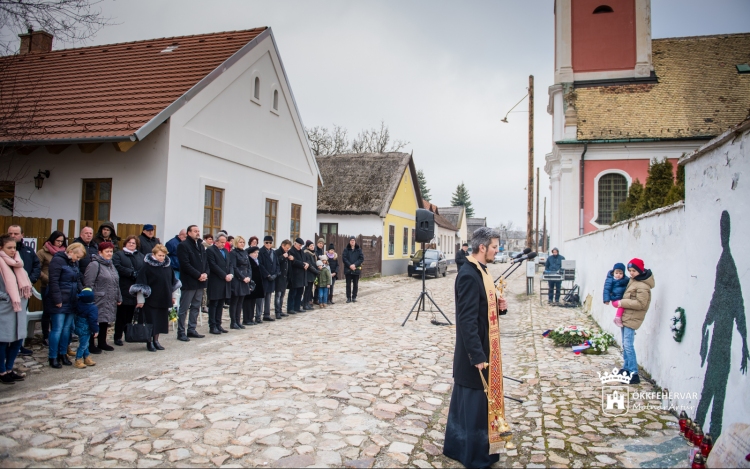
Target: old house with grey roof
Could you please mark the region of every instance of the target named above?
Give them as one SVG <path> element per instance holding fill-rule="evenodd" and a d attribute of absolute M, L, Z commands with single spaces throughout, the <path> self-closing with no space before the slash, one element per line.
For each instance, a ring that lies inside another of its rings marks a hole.
<path fill-rule="evenodd" d="M 439 207 L 440 214 L 457 229 L 457 238 L 456 243 L 460 245 L 468 241 L 467 230 L 467 220 L 465 207 L 461 206 L 452 206 L 450 207 Z"/>
<path fill-rule="evenodd" d="M 382 237 L 382 256 L 381 275 L 406 273 L 410 256 L 416 252 L 415 229 L 416 211 L 421 205 L 422 200 L 412 154 L 394 152 L 378 154 L 371 153 L 318 156 L 317 161 L 325 185 L 318 190 L 317 207 L 317 221 L 320 235 L 337 234 L 352 236 L 360 235 Z"/>
<path fill-rule="evenodd" d="M 458 235 L 459 231 L 457 227 L 450 222 L 447 218 L 442 215 L 440 209 L 435 205 L 426 200 L 422 200 L 422 208 L 428 210 L 433 213 L 434 219 L 434 237 L 428 247 L 433 249 L 437 249 L 445 253 L 450 263 L 456 251 L 456 245 L 459 239 Z"/>
<path fill-rule="evenodd" d="M 565 241 L 610 225 L 619 205 L 626 197 L 631 184 L 637 179 L 645 183 L 650 160 L 667 158 L 674 164 L 684 154 L 692 151 L 746 117 L 750 106 L 750 33 L 656 39 L 651 39 L 650 0 L 621 0 L 609 2 L 586 0 L 558 0 L 555 5 L 555 84 L 549 88 L 548 112 L 553 116 L 553 151 L 546 155 L 545 171 L 550 176 L 550 244 L 562 247 Z"/>
<path fill-rule="evenodd" d="M 273 235 L 277 240 L 314 232 L 319 174 L 271 28 L 263 27 L 248 30 L 146 40 L 99 46 L 52 50 L 52 36 L 40 30 L 22 36 L 21 54 L 0 58 L 0 68 L 6 78 L 0 81 L 0 99 L 3 110 L 16 105 L 20 112 L 4 116 L 0 136 L 2 174 L 19 175 L 2 193 L 13 201 L 9 206 L 16 216 L 62 218 L 92 225 L 111 219 L 118 223 L 155 223 L 158 236 L 165 240 L 190 224 L 198 224 L 204 233 L 225 229 L 237 235 Z M 38 189 L 34 180 L 38 171 L 49 176 Z"/>

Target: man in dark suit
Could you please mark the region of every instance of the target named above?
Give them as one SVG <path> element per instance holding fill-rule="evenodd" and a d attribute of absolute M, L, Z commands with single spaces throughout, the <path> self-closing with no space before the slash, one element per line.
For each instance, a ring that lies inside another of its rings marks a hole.
<path fill-rule="evenodd" d="M 187 238 L 177 245 L 176 252 L 180 267 L 182 287 L 178 316 L 178 324 L 177 339 L 183 341 L 190 341 L 189 337 L 198 338 L 205 337 L 196 331 L 197 319 L 202 301 L 203 293 L 208 277 L 207 259 L 206 250 L 202 242 L 198 226 L 190 225 L 187 230 Z M 187 335 L 185 329 L 185 320 L 189 309 Z"/>
<path fill-rule="evenodd" d="M 274 304 L 276 317 L 277 316 L 285 317 L 289 315 L 283 311 L 283 307 L 284 295 L 288 285 L 288 280 L 290 268 L 290 264 L 294 260 L 290 258 L 289 251 L 291 247 L 291 242 L 288 240 L 284 240 L 279 248 L 275 252 L 278 270 L 278 275 L 275 280 Z"/>
<path fill-rule="evenodd" d="M 462 248 L 456 253 L 455 258 L 455 262 L 457 266 L 457 271 L 460 271 L 461 267 L 466 263 L 466 258 L 468 254 L 468 244 L 463 242 Z"/>
<path fill-rule="evenodd" d="M 444 454 L 450 458 L 459 461 L 466 467 L 488 467 L 499 460 L 498 454 L 489 454 L 490 448 L 488 432 L 488 402 L 479 372 L 489 381 L 485 364 L 490 356 L 488 305 L 486 290 L 481 269 L 487 273 L 487 264 L 491 264 L 499 247 L 499 234 L 491 228 L 484 227 L 475 231 L 472 238 L 472 251 L 470 255 L 476 263 L 467 261 L 458 273 L 455 284 L 456 324 L 456 340 L 453 369 L 454 387 L 451 399 L 444 445 Z M 506 310 L 503 303 L 500 310 Z"/>
<path fill-rule="evenodd" d="M 279 267 L 275 251 L 273 248 L 273 237 L 269 235 L 264 237 L 264 246 L 260 248 L 259 252 L 258 263 L 262 277 L 264 296 L 264 315 L 271 316 L 271 301 L 276 289 L 276 283 L 275 281 L 279 274 Z M 282 319 L 282 314 L 277 310 L 275 314 L 275 319 Z"/>
<path fill-rule="evenodd" d="M 207 260 L 209 273 L 208 280 L 209 312 L 209 333 L 214 334 L 227 333 L 228 331 L 221 326 L 221 318 L 225 301 L 231 297 L 231 281 L 233 277 L 233 271 L 231 257 L 225 248 L 226 242 L 226 235 L 220 233 L 215 238 L 215 243 L 206 250 Z"/>
<path fill-rule="evenodd" d="M 302 251 L 304 248 L 304 240 L 297 238 L 294 243 L 293 247 L 288 252 L 288 258 L 291 258 L 289 272 L 289 293 L 287 303 L 287 313 L 292 314 L 301 313 L 305 311 L 302 307 L 302 297 L 306 283 L 306 271 L 309 267 L 308 263 L 304 261 L 305 257 Z"/>

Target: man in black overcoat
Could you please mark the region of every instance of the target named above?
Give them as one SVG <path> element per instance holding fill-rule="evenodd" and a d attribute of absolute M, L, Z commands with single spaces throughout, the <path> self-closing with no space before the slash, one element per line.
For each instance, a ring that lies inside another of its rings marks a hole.
<path fill-rule="evenodd" d="M 279 267 L 276 257 L 276 253 L 273 247 L 273 237 L 269 235 L 264 237 L 264 246 L 260 248 L 259 252 L 258 263 L 262 279 L 264 295 L 264 313 L 267 317 L 271 315 L 271 299 L 275 293 L 276 285 L 275 281 L 279 274 Z M 275 319 L 283 319 L 278 309 L 275 314 Z"/>
<path fill-rule="evenodd" d="M 209 320 L 209 332 L 213 334 L 228 333 L 221 325 L 221 318 L 225 301 L 231 297 L 231 281 L 233 277 L 233 268 L 231 258 L 225 248 L 226 238 L 225 234 L 219 234 L 215 239 L 215 244 L 206 249 L 209 272 L 208 278 Z"/>
<path fill-rule="evenodd" d="M 189 337 L 198 338 L 205 337 L 196 331 L 198 317 L 208 277 L 208 270 L 206 249 L 203 245 L 198 226 L 190 225 L 187 230 L 187 238 L 177 245 L 177 256 L 179 261 L 182 285 L 181 290 L 181 296 L 178 315 L 178 322 L 177 339 L 183 341 L 190 341 Z M 185 330 L 185 320 L 189 310 L 187 334 Z"/>
<path fill-rule="evenodd" d="M 289 281 L 289 293 L 287 305 L 287 312 L 292 314 L 305 312 L 302 308 L 302 297 L 306 283 L 306 271 L 309 267 L 309 263 L 305 262 L 305 257 L 303 253 L 304 245 L 304 240 L 297 238 L 294 243 L 293 247 L 288 252 L 289 256 L 294 260 L 290 260 Z"/>
<path fill-rule="evenodd" d="M 457 266 L 457 271 L 459 271 L 466 262 L 466 258 L 468 254 L 468 244 L 463 242 L 462 248 L 456 252 L 455 258 L 455 262 Z"/>
<path fill-rule="evenodd" d="M 480 268 L 468 261 L 459 271 L 455 283 L 456 325 L 456 341 L 453 368 L 454 385 L 450 405 L 444 445 L 444 455 L 460 462 L 466 467 L 488 467 L 499 460 L 498 454 L 489 455 L 488 416 L 488 404 L 479 372 L 483 373 L 487 381 L 489 378 L 484 365 L 490 355 L 488 308 L 487 298 L 480 267 L 486 271 L 487 265 L 492 263 L 499 246 L 499 233 L 487 226 L 474 231 L 472 242 L 472 257 L 479 262 Z"/>
<path fill-rule="evenodd" d="M 279 248 L 275 251 L 278 269 L 278 274 L 275 280 L 274 298 L 275 314 L 278 316 L 284 317 L 289 315 L 283 311 L 283 305 L 284 295 L 287 288 L 291 261 L 290 258 L 289 251 L 291 248 L 291 242 L 288 240 L 284 240 Z"/>

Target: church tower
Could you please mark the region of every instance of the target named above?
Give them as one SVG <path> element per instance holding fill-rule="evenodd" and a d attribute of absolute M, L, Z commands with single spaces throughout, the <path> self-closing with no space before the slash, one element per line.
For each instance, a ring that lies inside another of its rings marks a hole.
<path fill-rule="evenodd" d="M 651 78 L 653 70 L 651 54 L 652 46 L 651 41 L 650 0 L 556 0 L 555 5 L 555 84 L 596 81 L 633 82 L 647 81 Z"/>

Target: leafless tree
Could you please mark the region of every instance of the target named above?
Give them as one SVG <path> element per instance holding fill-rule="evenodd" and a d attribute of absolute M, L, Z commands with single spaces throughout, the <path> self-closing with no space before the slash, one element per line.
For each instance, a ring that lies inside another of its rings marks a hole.
<path fill-rule="evenodd" d="M 380 129 L 373 129 L 361 131 L 350 143 L 348 136 L 348 131 L 342 127 L 334 124 L 333 129 L 317 126 L 306 130 L 312 151 L 317 156 L 327 156 L 346 153 L 377 153 L 396 152 L 407 146 L 409 142 L 398 140 L 391 141 L 388 127 L 381 121 Z"/>
<path fill-rule="evenodd" d="M 382 120 L 381 122 L 380 129 L 375 129 L 365 130 L 359 133 L 356 138 L 352 141 L 352 152 L 357 153 L 377 153 L 396 152 L 407 146 L 410 142 L 398 140 L 391 141 L 389 129 Z"/>
<path fill-rule="evenodd" d="M 350 144 L 347 130 L 340 126 L 334 124 L 332 131 L 325 127 L 317 126 L 307 130 L 307 133 L 311 148 L 315 156 L 327 156 L 345 153 L 349 152 L 350 148 Z"/>
<path fill-rule="evenodd" d="M 83 41 L 95 35 L 99 30 L 105 26 L 113 24 L 111 18 L 104 16 L 98 6 L 103 0 L 0 0 L 0 53 L 7 55 L 18 51 L 18 40 L 17 35 L 25 32 L 30 28 L 37 30 L 43 30 L 53 35 L 55 39 L 64 43 L 75 43 Z"/>

